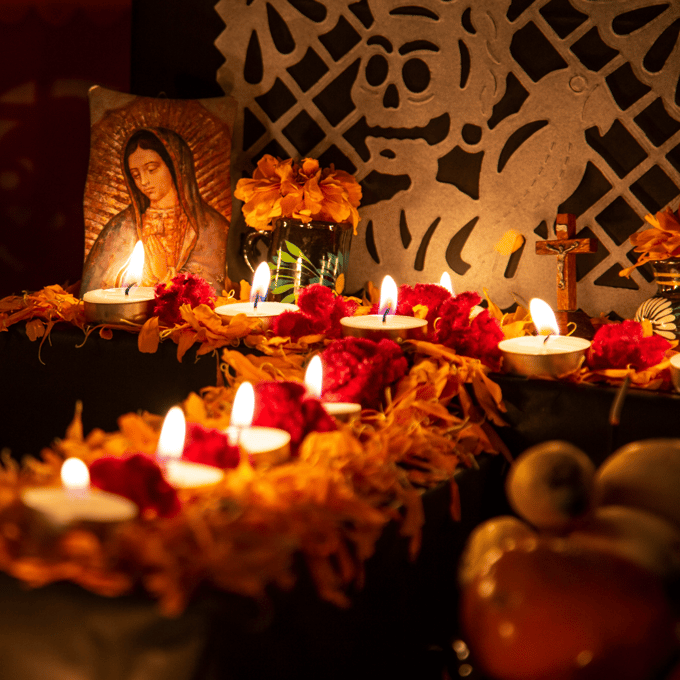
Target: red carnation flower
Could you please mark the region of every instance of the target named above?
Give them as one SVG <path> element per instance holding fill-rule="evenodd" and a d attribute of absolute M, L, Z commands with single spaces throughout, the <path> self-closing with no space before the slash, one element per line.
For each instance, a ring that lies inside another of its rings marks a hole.
<path fill-rule="evenodd" d="M 301 337 L 308 335 L 316 334 L 320 332 L 321 324 L 313 318 L 299 312 L 286 311 L 274 318 L 272 326 L 275 336 L 290 337 L 293 341 L 297 341 Z"/>
<path fill-rule="evenodd" d="M 659 363 L 663 360 L 666 352 L 671 346 L 667 340 L 655 334 L 644 338 L 642 324 L 632 320 L 626 320 L 619 324 L 606 324 L 600 327 L 593 338 L 587 357 L 588 363 L 591 369 L 596 370 L 611 368 L 625 368 L 629 366 L 637 370 L 643 370 Z"/>
<path fill-rule="evenodd" d="M 493 370 L 500 370 L 501 354 L 497 344 L 505 337 L 497 320 L 490 316 L 488 310 L 481 311 L 474 318 L 470 319 L 471 309 L 482 300 L 477 293 L 467 291 L 444 301 L 440 307 L 440 317 L 433 337 L 434 341 L 441 344 L 454 349 L 457 354 L 478 359 Z"/>
<path fill-rule="evenodd" d="M 342 337 L 340 319 L 347 316 L 352 316 L 358 306 L 356 302 L 346 300 L 341 296 L 334 293 L 330 288 L 320 284 L 315 284 L 304 288 L 298 297 L 297 304 L 300 310 L 296 312 L 285 312 L 274 319 L 272 328 L 276 336 L 289 337 L 295 342 L 301 337 L 312 334 L 323 334 L 330 339 Z"/>
<path fill-rule="evenodd" d="M 408 364 L 399 345 L 391 340 L 383 339 L 378 342 L 368 339 L 349 337 L 333 341 L 321 354 L 323 369 L 323 397 L 329 401 L 359 403 L 365 408 L 378 408 L 382 400 L 384 389 L 405 375 L 408 369 Z"/>
<path fill-rule="evenodd" d="M 105 491 L 125 497 L 137 504 L 142 512 L 151 510 L 161 517 L 172 517 L 178 514 L 181 508 L 176 490 L 166 481 L 158 464 L 148 456 L 138 453 L 123 458 L 113 457 L 103 457 L 92 462 L 89 469 L 92 485 Z"/>
<path fill-rule="evenodd" d="M 187 273 L 180 273 L 173 278 L 169 286 L 163 283 L 156 284 L 154 291 L 155 295 L 154 315 L 159 317 L 160 323 L 167 326 L 172 326 L 182 322 L 180 311 L 182 305 L 187 304 L 194 308 L 201 304 L 206 304 L 214 309 L 216 295 L 212 287 L 203 279 L 195 274 Z"/>
<path fill-rule="evenodd" d="M 230 444 L 226 433 L 216 429 L 205 427 L 197 423 L 187 423 L 187 433 L 182 458 L 188 461 L 212 466 L 220 468 L 234 468 L 238 466 L 240 458 L 239 447 Z"/>
<path fill-rule="evenodd" d="M 300 293 L 297 300 L 297 304 L 301 312 L 309 316 L 326 316 L 328 312 L 333 305 L 336 297 L 335 293 L 328 287 L 321 284 L 314 284 L 304 288 Z"/>
<path fill-rule="evenodd" d="M 299 447 L 306 435 L 312 432 L 325 432 L 337 429 L 335 421 L 325 410 L 318 399 L 308 397 L 306 387 L 300 383 L 289 381 L 262 381 L 255 386 L 255 407 L 252 424 L 256 426 L 273 427 L 287 431 L 291 436 L 291 455 L 296 455 Z"/>

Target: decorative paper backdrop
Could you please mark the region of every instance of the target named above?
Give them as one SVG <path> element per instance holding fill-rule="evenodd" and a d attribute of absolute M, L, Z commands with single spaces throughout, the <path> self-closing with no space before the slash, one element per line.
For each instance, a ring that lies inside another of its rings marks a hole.
<path fill-rule="evenodd" d="M 143 240 L 145 253 L 145 276 L 142 285 L 153 285 L 177 272 L 190 271 L 204 277 L 221 293 L 225 274 L 226 246 L 231 209 L 230 164 L 234 103 L 229 97 L 201 100 L 177 100 L 133 96 L 95 86 L 90 93 L 92 127 L 90 157 L 84 204 L 85 222 L 85 264 L 81 293 L 94 288 L 122 285 L 111 278 L 111 273 L 124 265 L 138 239 Z M 148 193 L 132 176 L 129 161 L 125 161 L 127 171 L 123 170 L 123 153 L 132 135 L 141 130 L 149 130 L 165 150 L 177 195 L 178 216 L 171 227 L 160 214 L 151 224 Z"/>
<path fill-rule="evenodd" d="M 549 237 L 557 212 L 575 212 L 578 236 L 596 236 L 600 242 L 598 253 L 577 256 L 579 305 L 591 314 L 613 310 L 627 317 L 655 290 L 649 271 L 641 270 L 624 280 L 617 273 L 634 258 L 627 236 L 643 227 L 645 214 L 677 203 L 680 196 L 680 46 L 680 3 L 649 0 L 500 0 L 395 2 L 390 0 L 320 1 L 221 0 L 215 7 L 227 26 L 216 43 L 226 60 L 217 77 L 224 90 L 238 101 L 233 168 L 249 172 L 263 152 L 285 157 L 313 156 L 356 174 L 363 184 L 362 223 L 352 246 L 348 291 L 391 273 L 400 283 L 438 281 L 443 270 L 451 271 L 456 290 L 485 288 L 503 308 L 513 303 L 513 292 L 526 299 L 538 295 L 555 305 L 555 258 L 535 255 L 535 241 Z M 510 228 L 522 234 L 526 243 L 511 256 L 494 247 Z M 235 215 L 237 230 L 243 231 L 242 219 Z"/>

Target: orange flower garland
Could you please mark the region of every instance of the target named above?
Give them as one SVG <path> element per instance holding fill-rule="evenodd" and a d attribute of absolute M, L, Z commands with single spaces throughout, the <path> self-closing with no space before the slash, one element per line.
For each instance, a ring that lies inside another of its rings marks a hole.
<path fill-rule="evenodd" d="M 247 225 L 259 230 L 271 230 L 277 218 L 295 218 L 307 223 L 314 220 L 353 224 L 355 236 L 359 220 L 358 209 L 362 195 L 361 187 L 351 174 L 333 167 L 321 169 L 317 160 L 308 157 L 296 163 L 291 159 L 281 160 L 267 154 L 260 159 L 251 179 L 245 178 L 238 181 L 234 196 L 244 202 L 242 209 Z"/>
<path fill-rule="evenodd" d="M 457 356 L 450 350 L 426 343 L 413 344 L 418 360 L 395 388 L 394 398 L 383 411 L 365 411 L 360 421 L 329 431 L 306 434 L 297 459 L 272 468 L 253 469 L 245 457 L 216 487 L 180 495 L 181 511 L 176 516 L 162 516 L 151 507 L 109 536 L 77 525 L 64 531 L 53 546 L 35 545 L 17 496 L 22 487 L 57 483 L 61 462 L 73 455 L 96 467 L 99 461 L 127 461 L 132 454 L 155 452 L 162 420 L 158 415 L 129 413 L 119 419 L 119 432 L 83 431 L 79 407 L 65 437 L 41 453 L 41 460 L 27 458 L 22 467 L 5 455 L 0 473 L 0 569 L 34 588 L 59 580 L 70 580 L 100 595 L 119 596 L 141 585 L 158 600 L 161 610 L 170 616 L 180 614 L 202 582 L 246 596 L 261 597 L 270 583 L 288 588 L 295 580 L 294 554 L 303 556 L 321 597 L 342 607 L 351 604 L 348 591 L 363 581 L 364 561 L 374 553 L 376 542 L 389 521 L 399 522 L 401 535 L 409 539 L 410 557 L 418 555 L 424 518 L 421 491 L 448 482 L 453 487 L 451 512 L 455 518 L 460 516 L 454 473 L 460 467 L 470 466 L 478 453 L 503 451 L 487 427 L 488 421 L 499 422 L 500 393 L 479 361 Z M 224 376 L 231 387 L 206 388 L 201 396 L 193 394 L 182 404 L 188 423 L 218 430 L 226 427 L 238 382 L 268 380 L 280 371 L 260 358 L 225 349 L 222 356 L 232 369 Z M 289 377 L 302 383 L 302 364 L 288 367 Z"/>

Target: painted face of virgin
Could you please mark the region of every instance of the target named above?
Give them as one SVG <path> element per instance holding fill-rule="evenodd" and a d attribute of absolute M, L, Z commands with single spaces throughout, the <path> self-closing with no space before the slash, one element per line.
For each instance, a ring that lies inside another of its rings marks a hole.
<path fill-rule="evenodd" d="M 151 208 L 167 208 L 176 205 L 178 199 L 176 189 L 169 169 L 157 152 L 150 149 L 137 148 L 128 158 L 128 167 L 137 187 L 149 199 Z"/>

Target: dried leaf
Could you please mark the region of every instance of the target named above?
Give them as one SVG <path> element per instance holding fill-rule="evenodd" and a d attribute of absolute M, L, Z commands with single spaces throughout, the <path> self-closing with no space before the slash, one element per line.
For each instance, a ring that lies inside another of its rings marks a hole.
<path fill-rule="evenodd" d="M 138 337 L 138 348 L 141 353 L 154 353 L 157 351 L 160 341 L 160 334 L 159 321 L 158 317 L 151 317 L 143 324 Z"/>

